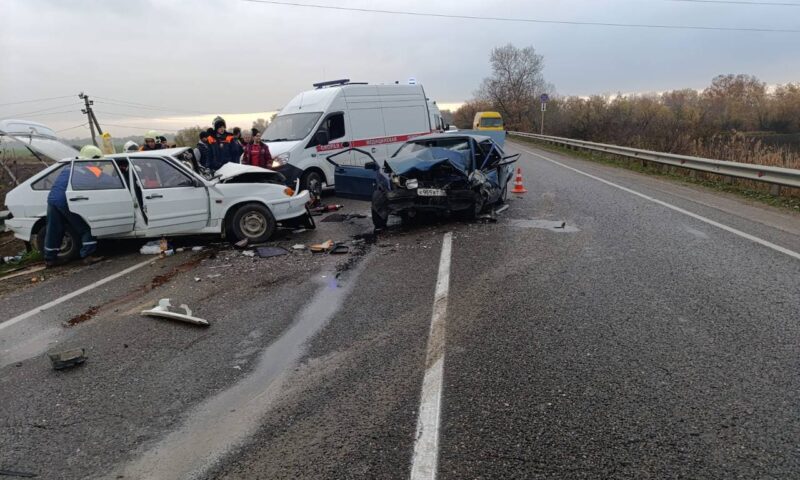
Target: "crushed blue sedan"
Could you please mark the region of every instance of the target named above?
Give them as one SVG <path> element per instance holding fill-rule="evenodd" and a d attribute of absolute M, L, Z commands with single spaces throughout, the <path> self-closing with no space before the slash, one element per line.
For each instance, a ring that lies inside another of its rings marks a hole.
<path fill-rule="evenodd" d="M 353 197 L 370 198 L 372 202 L 372 220 L 376 228 L 385 228 L 390 215 L 398 215 L 405 221 L 423 212 L 433 212 L 446 215 L 453 214 L 468 219 L 474 219 L 490 206 L 506 201 L 514 164 L 520 155 L 505 155 L 501 147 L 488 136 L 455 133 L 451 134 L 433 134 L 417 137 L 407 142 L 381 166 L 373 160 L 361 165 L 340 165 L 334 158 L 348 151 L 329 156 L 328 160 L 335 165 L 335 183 L 338 194 Z M 353 148 L 358 153 L 373 158 L 368 152 Z"/>

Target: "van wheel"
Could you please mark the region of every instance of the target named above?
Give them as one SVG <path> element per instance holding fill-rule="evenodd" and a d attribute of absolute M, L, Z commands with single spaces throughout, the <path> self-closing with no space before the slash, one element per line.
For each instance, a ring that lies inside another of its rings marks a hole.
<path fill-rule="evenodd" d="M 67 225 L 65 228 L 64 235 L 57 258 L 58 261 L 68 261 L 79 257 L 81 245 L 81 243 L 77 235 L 71 227 Z M 46 225 L 41 227 L 34 237 L 33 247 L 44 255 L 44 251 L 46 232 Z"/>
<path fill-rule="evenodd" d="M 302 175 L 300 185 L 302 189 L 307 190 L 313 194 L 317 199 L 321 198 L 323 179 L 321 174 L 317 171 L 313 170 L 309 170 Z"/>
<path fill-rule="evenodd" d="M 249 243 L 259 243 L 267 241 L 274 233 L 276 229 L 276 222 L 274 217 L 268 208 L 262 204 L 251 203 L 243 206 L 238 209 L 233 216 L 231 224 L 231 229 L 237 241 L 247 239 Z"/>

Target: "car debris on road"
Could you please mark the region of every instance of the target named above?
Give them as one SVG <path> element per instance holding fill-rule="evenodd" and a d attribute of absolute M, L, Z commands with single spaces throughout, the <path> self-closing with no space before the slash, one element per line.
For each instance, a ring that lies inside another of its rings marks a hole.
<path fill-rule="evenodd" d="M 164 298 L 159 301 L 157 306 L 149 310 L 143 310 L 141 313 L 142 316 L 147 316 L 158 317 L 181 321 L 202 326 L 208 326 L 210 325 L 208 321 L 198 317 L 193 316 L 192 312 L 186 304 L 182 304 L 178 307 L 172 306 L 169 298 Z"/>
<path fill-rule="evenodd" d="M 333 247 L 334 243 L 332 240 L 328 240 L 322 243 L 310 245 L 309 250 L 313 253 L 324 253 L 328 251 Z"/>
<path fill-rule="evenodd" d="M 277 256 L 288 255 L 289 251 L 281 247 L 258 247 L 256 250 L 260 258 L 268 258 Z"/>
<path fill-rule="evenodd" d="M 84 348 L 79 348 L 66 351 L 48 354 L 54 370 L 61 370 L 77 366 L 83 364 L 87 358 Z"/>

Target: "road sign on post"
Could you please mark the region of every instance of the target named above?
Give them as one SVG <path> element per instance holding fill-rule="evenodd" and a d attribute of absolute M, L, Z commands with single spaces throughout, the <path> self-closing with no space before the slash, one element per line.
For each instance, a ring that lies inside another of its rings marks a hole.
<path fill-rule="evenodd" d="M 540 134 L 542 134 L 543 136 L 544 130 L 544 119 L 547 106 L 547 102 L 549 101 L 549 95 L 545 93 L 540 96 L 541 104 L 541 112 L 542 112 L 540 128 Z"/>

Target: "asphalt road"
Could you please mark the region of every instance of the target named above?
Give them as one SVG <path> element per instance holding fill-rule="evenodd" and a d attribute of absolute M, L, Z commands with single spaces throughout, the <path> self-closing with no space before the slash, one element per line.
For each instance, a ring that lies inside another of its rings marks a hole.
<path fill-rule="evenodd" d="M 147 259 L 129 250 L 101 264 L 65 270 L 31 285 L 26 277 L 0 296 L 0 469 L 37 473 L 40 478 L 267 479 L 410 478 L 423 380 L 430 369 L 429 333 L 445 232 L 453 232 L 442 351 L 445 355 L 436 452 L 439 478 L 796 478 L 800 476 L 800 341 L 800 260 L 789 253 L 800 252 L 800 216 L 708 191 L 536 149 L 526 143 L 509 147 L 520 152 L 528 195 L 513 199 L 496 224 L 446 222 L 394 228 L 345 256 L 317 256 L 300 252 L 273 259 L 251 258 L 221 245 L 164 258 L 5 328 L 3 322 Z M 138 312 L 166 296 L 187 305 L 212 324 L 204 328 L 140 316 Z M 320 223 L 318 231 L 287 235 L 276 243 L 287 246 L 371 232 L 368 218 L 341 223 Z M 51 370 L 45 351 L 84 346 L 90 356 L 84 366 L 61 372 Z M 365 203 L 348 201 L 345 212 L 366 212 Z"/>

